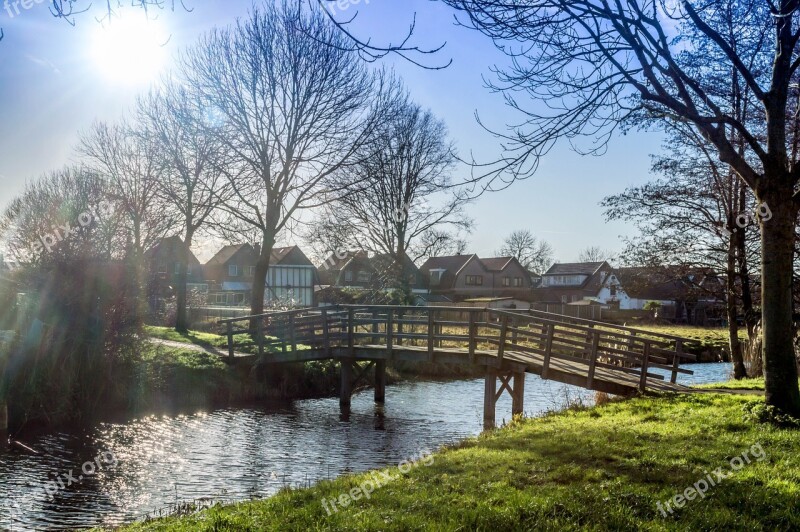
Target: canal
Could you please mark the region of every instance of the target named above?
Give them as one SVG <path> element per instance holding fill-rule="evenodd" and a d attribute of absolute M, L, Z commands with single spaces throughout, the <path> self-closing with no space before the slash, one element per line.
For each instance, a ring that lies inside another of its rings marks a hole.
<path fill-rule="evenodd" d="M 354 395 L 349 421 L 340 419 L 337 398 L 299 401 L 278 405 L 219 410 L 174 416 L 156 416 L 119 423 L 106 423 L 87 429 L 67 431 L 27 438 L 25 442 L 41 454 L 32 456 L 0 450 L 0 530 L 70 529 L 118 525 L 165 511 L 177 503 L 203 499 L 235 501 L 269 496 L 284 486 L 306 485 L 342 474 L 392 465 L 481 432 L 484 379 L 458 381 L 406 383 L 388 387 L 385 407 L 375 406 L 370 390 Z M 527 375 L 525 393 L 525 414 L 533 416 L 579 402 L 590 406 L 595 398 L 593 392 Z M 684 384 L 725 381 L 729 378 L 730 364 L 686 364 L 696 375 L 680 377 Z M 507 420 L 512 409 L 507 393 L 498 403 L 497 420 Z"/>

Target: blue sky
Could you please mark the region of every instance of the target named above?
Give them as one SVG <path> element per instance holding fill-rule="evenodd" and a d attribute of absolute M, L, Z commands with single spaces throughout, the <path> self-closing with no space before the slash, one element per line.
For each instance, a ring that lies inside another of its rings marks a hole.
<path fill-rule="evenodd" d="M 87 128 L 96 119 L 113 120 L 129 107 L 137 93 L 147 88 L 149 79 L 119 81 L 108 76 L 109 65 L 98 64 L 98 32 L 102 31 L 95 12 L 78 16 L 74 27 L 50 16 L 46 1 L 11 17 L 0 1 L 0 25 L 6 33 L 0 44 L 0 200 L 3 205 L 23 188 L 25 181 L 72 161 L 78 131 Z M 574 260 L 581 249 L 593 245 L 618 251 L 621 247 L 619 236 L 634 231 L 623 224 L 605 222 L 598 203 L 604 196 L 647 181 L 651 154 L 659 151 L 661 139 L 658 134 L 638 133 L 614 137 L 603 157 L 581 156 L 571 150 L 566 142 L 559 144 L 542 161 L 536 175 L 501 192 L 485 195 L 469 208 L 476 224 L 468 250 L 488 257 L 498 248 L 503 237 L 513 229 L 529 229 L 552 244 L 558 261 Z M 339 13 L 340 19 L 359 13 L 353 32 L 382 44 L 400 39 L 417 13 L 416 44 L 423 48 L 448 43 L 438 55 L 427 59 L 432 65 L 454 61 L 449 68 L 437 71 L 422 69 L 394 56 L 382 61 L 400 73 L 414 98 L 445 121 L 462 156 L 472 152 L 480 160 L 490 160 L 499 154 L 499 142 L 478 126 L 473 115 L 478 112 L 486 124 L 499 130 L 520 118 L 505 105 L 500 95 L 490 93 L 484 86 L 483 76 L 491 77 L 490 67 L 506 60 L 482 34 L 453 25 L 454 12 L 439 2 L 424 0 L 360 0 Z M 251 1 L 184 0 L 193 11 L 161 12 L 157 23 L 165 34 L 163 52 L 168 57 L 214 26 L 223 26 L 246 14 Z M 128 8 L 123 16 L 138 16 Z"/>

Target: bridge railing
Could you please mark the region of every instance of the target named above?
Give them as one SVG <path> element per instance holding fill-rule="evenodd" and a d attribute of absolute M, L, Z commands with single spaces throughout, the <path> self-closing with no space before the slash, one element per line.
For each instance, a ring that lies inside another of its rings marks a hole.
<path fill-rule="evenodd" d="M 405 348 L 427 351 L 429 360 L 433 362 L 437 349 L 465 352 L 470 363 L 475 363 L 478 355 L 491 354 L 500 362 L 505 358 L 523 363 L 535 360 L 545 378 L 556 360 L 585 365 L 590 385 L 598 368 L 605 368 L 639 377 L 640 388 L 644 389 L 647 378 L 663 380 L 664 375 L 650 371 L 658 368 L 670 372 L 672 384 L 676 382 L 678 374 L 689 374 L 693 372 L 680 367 L 681 363 L 694 360 L 694 355 L 682 352 L 683 338 L 604 323 L 534 311 L 530 312 L 468 307 L 435 307 L 368 305 L 340 305 L 340 306 L 266 313 L 262 315 L 222 320 L 227 326 L 230 357 L 240 344 L 256 347 L 258 353 L 295 351 L 299 349 L 322 348 L 331 353 L 333 349 L 345 347 L 353 350 L 360 346 L 383 348 L 391 355 L 394 350 Z M 234 325 L 246 322 L 247 327 L 238 329 Z M 249 333 L 243 339 L 240 333 Z"/>

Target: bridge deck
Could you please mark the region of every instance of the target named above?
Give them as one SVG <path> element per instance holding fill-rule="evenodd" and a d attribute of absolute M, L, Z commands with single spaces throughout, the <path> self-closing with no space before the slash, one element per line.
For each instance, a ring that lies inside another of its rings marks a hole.
<path fill-rule="evenodd" d="M 266 365 L 328 359 L 340 360 L 342 369 L 341 404 L 349 406 L 355 364 L 365 360 L 376 367 L 376 400 L 383 400 L 385 363 L 389 361 L 430 362 L 485 367 L 487 375 L 485 408 L 487 425 L 494 423 L 493 405 L 505 389 L 513 395 L 515 413 L 521 409 L 525 372 L 537 374 L 543 378 L 618 395 L 650 391 L 688 391 L 677 383 L 677 374 L 692 374 L 679 364 L 696 358 L 682 350 L 683 338 L 536 311 L 523 312 L 469 307 L 346 306 L 301 310 L 222 320 L 228 326 L 229 356 L 233 361 L 238 355 L 234 338 L 237 333 L 248 332 L 257 344 L 259 355 L 250 355 Z M 247 322 L 247 328 L 235 330 L 234 323 Z M 669 380 L 661 373 L 652 372 L 656 368 L 668 373 Z M 497 377 L 502 382 L 499 393 L 496 389 Z M 359 377 L 367 370 L 358 365 Z"/>

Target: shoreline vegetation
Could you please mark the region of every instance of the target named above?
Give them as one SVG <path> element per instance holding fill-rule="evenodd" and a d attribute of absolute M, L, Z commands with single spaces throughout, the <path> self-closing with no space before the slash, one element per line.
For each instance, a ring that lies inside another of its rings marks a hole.
<path fill-rule="evenodd" d="M 635 530 L 781 530 L 800 529 L 800 440 L 797 429 L 757 421 L 752 413 L 763 399 L 747 395 L 700 393 L 683 395 L 671 394 L 605 402 L 590 408 L 575 407 L 533 419 L 516 419 L 506 426 L 434 452 L 427 467 L 414 467 L 399 476 L 393 468 L 395 480 L 355 500 L 351 494 L 381 471 L 348 475 L 304 489 L 286 489 L 267 499 L 210 508 L 197 513 L 129 525 L 123 531 L 210 530 L 221 531 L 304 530 Z M 346 501 L 334 511 L 326 511 L 322 501 Z M 714 471 L 726 474 L 711 483 L 704 481 Z M 698 484 L 705 490 L 701 498 L 693 487 Z M 709 385 L 720 390 L 724 384 Z"/>

